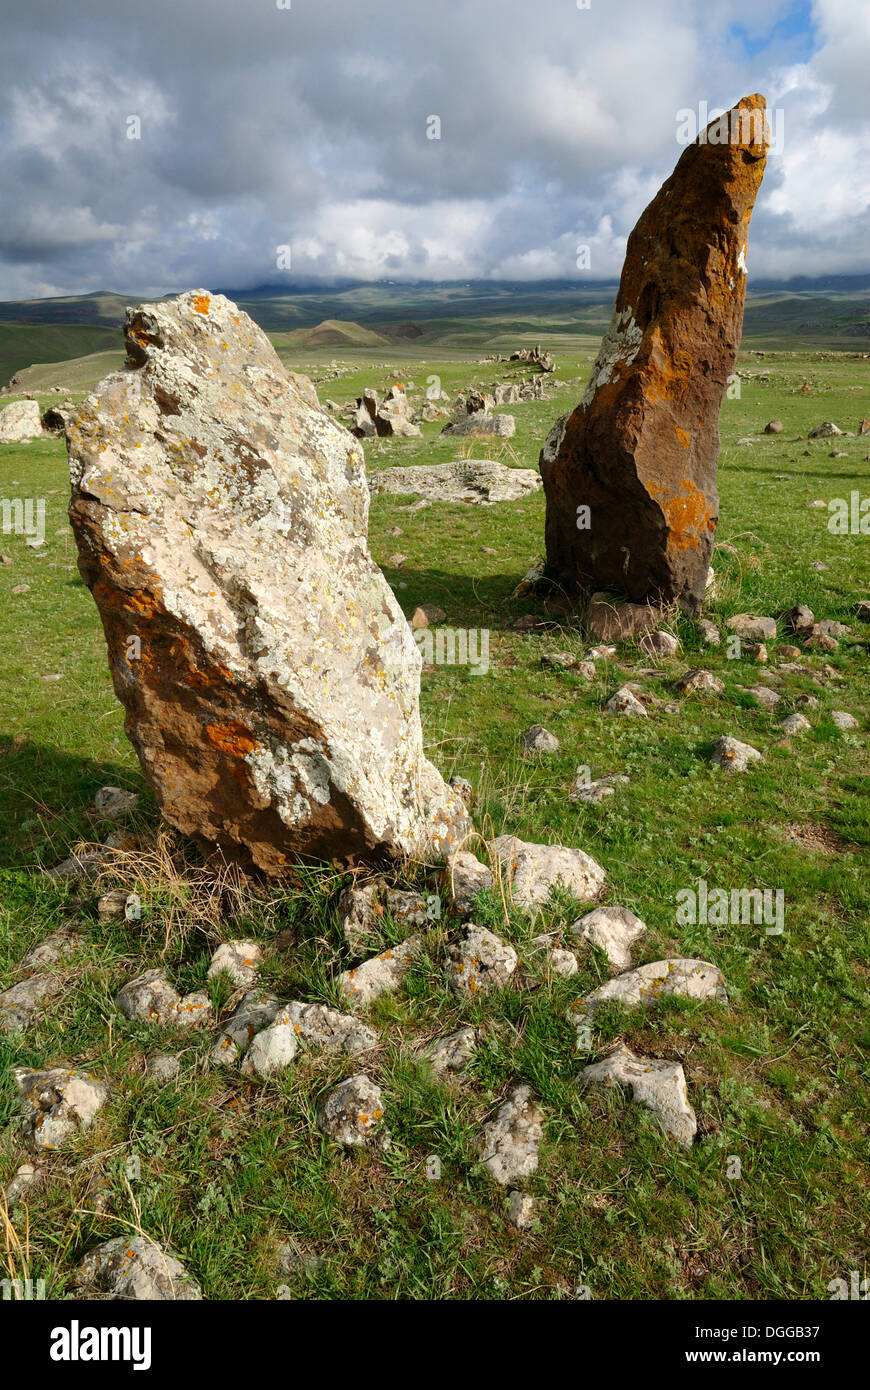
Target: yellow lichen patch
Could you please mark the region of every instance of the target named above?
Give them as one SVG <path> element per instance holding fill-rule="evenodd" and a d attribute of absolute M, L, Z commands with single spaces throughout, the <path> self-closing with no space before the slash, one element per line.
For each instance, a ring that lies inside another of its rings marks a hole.
<path fill-rule="evenodd" d="M 704 494 L 692 480 L 684 477 L 680 481 L 681 492 L 668 496 L 665 488 L 648 481 L 646 485 L 649 492 L 659 503 L 669 528 L 669 544 L 676 550 L 696 549 L 704 532 L 715 530 L 715 519 L 712 506 Z"/>
<path fill-rule="evenodd" d="M 688 450 L 691 446 L 691 438 L 687 431 L 675 426 L 675 433 L 678 440 L 684 449 Z"/>
<path fill-rule="evenodd" d="M 203 315 L 207 315 L 209 311 L 210 301 L 210 296 L 206 295 L 196 295 L 193 300 L 193 308 L 195 312 Z"/>

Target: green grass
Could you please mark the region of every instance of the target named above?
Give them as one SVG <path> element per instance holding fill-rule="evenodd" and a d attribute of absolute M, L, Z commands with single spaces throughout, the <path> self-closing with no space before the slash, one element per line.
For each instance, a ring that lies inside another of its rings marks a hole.
<path fill-rule="evenodd" d="M 852 626 L 836 654 L 811 658 L 805 675 L 781 674 L 782 707 L 771 716 L 742 694 L 764 670 L 699 646 L 691 624 L 678 617 L 683 656 L 654 664 L 627 646 L 588 683 L 540 666 L 541 653 L 587 645 L 571 623 L 524 635 L 510 625 L 541 604 L 509 595 L 542 549 L 543 496 L 485 509 L 440 504 L 409 514 L 398 497 L 373 502 L 370 547 L 379 564 L 398 549 L 409 558 L 388 576 L 406 613 L 426 600 L 445 607 L 450 625 L 491 630 L 491 672 L 477 678 L 461 668 L 425 668 L 421 701 L 427 746 L 438 767 L 473 780 L 478 827 L 583 847 L 609 871 L 609 900 L 632 908 L 649 924 L 634 963 L 676 953 L 711 959 L 725 972 L 730 1006 L 669 1001 L 646 1012 L 608 1008 L 595 1017 L 594 1052 L 620 1037 L 638 1053 L 682 1060 L 701 1131 L 689 1153 L 665 1140 L 650 1115 L 617 1095 L 581 1091 L 568 1004 L 607 977 L 601 955 L 582 946 L 574 979 L 551 979 L 527 947 L 543 924 L 561 932 L 576 912 L 557 902 L 535 926 L 491 897 L 480 902 L 479 918 L 520 950 L 526 985 L 463 1005 L 445 992 L 437 931 L 404 990 L 371 1011 L 383 1045 L 361 1064 L 383 1087 L 394 1144 L 386 1155 L 344 1155 L 323 1140 L 312 1118 L 319 1093 L 354 1067 L 303 1057 L 280 1080 L 264 1084 L 201 1067 L 208 1040 L 127 1023 L 112 1002 L 122 982 L 159 963 L 182 990 L 200 988 L 216 941 L 245 933 L 270 948 L 263 980 L 282 996 L 336 1001 L 334 976 L 346 966 L 335 909 L 342 878 L 330 869 L 283 888 L 215 887 L 193 853 L 175 841 L 122 861 L 105 882 L 140 889 L 148 910 L 141 924 L 97 923 L 94 885 L 61 888 L 36 875 L 81 840 L 106 837 L 87 809 L 97 788 L 109 782 L 143 792 L 134 827 L 152 842 L 157 820 L 113 697 L 96 609 L 75 568 L 62 441 L 0 447 L 5 496 L 47 497 L 46 547 L 34 552 L 16 535 L 0 541 L 13 563 L 0 569 L 3 714 L 0 745 L 0 988 L 12 983 L 20 956 L 63 920 L 78 920 L 88 944 L 60 966 L 69 980 L 59 1007 L 28 1035 L 0 1037 L 0 1181 L 14 1172 L 16 1106 L 6 1064 L 77 1063 L 107 1079 L 113 1093 L 93 1128 L 52 1161 L 53 1182 L 31 1196 L 29 1273 L 63 1297 L 77 1259 L 99 1241 L 136 1226 L 173 1244 L 209 1298 L 355 1298 L 560 1298 L 586 1283 L 597 1299 L 824 1299 L 829 1279 L 865 1268 L 870 1168 L 867 1077 L 870 920 L 867 638 L 850 609 L 870 592 L 868 538 L 829 534 L 826 513 L 805 503 L 870 492 L 867 438 L 806 442 L 807 429 L 826 418 L 853 432 L 868 409 L 864 361 L 792 349 L 742 356 L 742 398 L 723 403 L 719 540 L 737 547 L 714 555 L 719 590 L 709 614 L 722 625 L 736 611 L 774 614 L 798 601 Z M 540 1166 L 528 1189 L 538 1197 L 537 1225 L 522 1237 L 506 1222 L 504 1198 L 477 1165 L 473 1139 L 482 1121 L 518 1081 L 530 1084 L 548 1113 Z M 442 440 L 434 423 L 421 440 L 375 441 L 365 447 L 369 468 L 453 458 L 461 451 L 531 467 L 553 419 L 580 398 L 574 383 L 546 402 L 511 407 L 519 428 L 506 447 Z M 366 386 L 438 375 L 447 391 L 497 375 L 472 352 L 410 344 L 357 354 L 319 393 L 343 403 Z M 785 935 L 771 938 L 754 926 L 678 925 L 675 894 L 701 877 L 712 887 L 784 889 Z M 424 1042 L 467 1021 L 480 1028 L 481 1045 L 464 1080 L 437 1084 L 417 1055 Z M 756 745 L 766 761 L 744 777 L 726 778 L 708 766 L 711 742 L 727 731 Z M 578 765 L 632 778 L 602 807 L 574 806 L 566 796 Z M 607 696 L 629 677 L 659 701 L 646 722 L 624 721 L 602 711 Z M 691 664 L 708 666 L 726 682 L 723 696 L 674 700 L 670 682 Z M 157 1090 L 141 1072 L 146 1051 L 181 1050 L 182 1080 Z M 539 762 L 519 758 L 518 733 L 540 722 L 561 739 L 559 754 Z M 805 692 L 818 698 L 810 730 L 783 748 L 778 723 Z M 280 1274 L 275 1251 L 283 1240 L 323 1259 L 313 1274 Z M 560 380 L 586 376 L 594 339 L 557 353 Z M 89 1211 L 88 1182 L 97 1173 L 108 1184 L 110 1213 Z M 838 733 L 828 714 L 849 709 L 862 723 L 857 734 Z M 293 359 L 317 376 L 329 355 Z M 442 1159 L 441 1181 L 425 1176 L 431 1154 Z M 760 433 L 770 418 L 786 423 L 779 437 Z M 129 1155 L 139 1155 L 141 1177 L 125 1178 Z"/>

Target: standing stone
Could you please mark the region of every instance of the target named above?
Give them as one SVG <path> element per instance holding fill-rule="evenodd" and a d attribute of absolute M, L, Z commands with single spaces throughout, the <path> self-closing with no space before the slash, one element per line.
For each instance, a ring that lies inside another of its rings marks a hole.
<path fill-rule="evenodd" d="M 274 875 L 298 858 L 443 853 L 468 826 L 464 808 L 423 754 L 419 709 L 420 655 L 409 626 L 367 547 L 368 492 L 361 446 L 319 404 L 311 382 L 286 370 L 263 332 L 229 300 L 200 291 L 127 311 L 127 370 L 108 376 L 83 404 L 69 434 L 72 493 L 70 516 L 79 549 L 79 567 L 102 617 L 116 693 L 126 708 L 126 728 L 165 817 L 179 830 Z"/>
<path fill-rule="evenodd" d="M 706 129 L 683 153 L 675 170 L 643 214 L 630 237 L 612 322 L 604 338 L 584 397 L 574 412 L 556 423 L 539 456 L 547 503 L 546 535 L 548 575 L 569 590 L 611 587 L 636 602 L 678 600 L 695 615 L 702 605 L 718 515 L 716 468 L 719 447 L 718 414 L 740 342 L 745 292 L 748 224 L 765 165 L 768 134 L 763 96 L 752 95 Z M 580 506 L 590 507 L 589 526 L 578 526 Z"/>

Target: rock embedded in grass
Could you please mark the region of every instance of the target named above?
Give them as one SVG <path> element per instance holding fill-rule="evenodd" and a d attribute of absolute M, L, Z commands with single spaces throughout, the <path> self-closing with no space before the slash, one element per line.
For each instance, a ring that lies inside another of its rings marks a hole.
<path fill-rule="evenodd" d="M 185 1028 L 208 1027 L 213 1021 L 213 1010 L 209 996 L 200 990 L 182 997 L 170 983 L 162 969 L 150 969 L 123 986 L 116 998 L 117 1006 L 128 1020 Z"/>
<path fill-rule="evenodd" d="M 584 617 L 584 624 L 589 637 L 596 643 L 609 643 L 615 641 L 625 641 L 640 637 L 657 629 L 666 615 L 662 609 L 645 603 L 641 604 L 620 600 L 605 592 L 596 592 L 590 597 Z"/>
<path fill-rule="evenodd" d="M 74 1135 L 90 1126 L 109 1094 L 107 1086 L 89 1074 L 61 1067 L 38 1070 L 19 1066 L 13 1070 L 22 1111 L 22 1133 L 26 1147 L 33 1153 L 57 1148 Z"/>
<path fill-rule="evenodd" d="M 181 1064 L 178 1058 L 170 1054 L 153 1054 L 146 1059 L 146 1075 L 160 1085 L 167 1084 L 179 1076 L 181 1069 Z"/>
<path fill-rule="evenodd" d="M 0 1033 L 15 1031 L 25 1031 L 42 1020 L 50 1003 L 65 991 L 63 981 L 59 976 L 50 974 L 38 974 L 29 976 L 0 994 Z"/>
<path fill-rule="evenodd" d="M 561 886 L 581 901 L 589 901 L 596 898 L 606 883 L 606 872 L 591 856 L 580 850 L 558 845 L 545 845 L 523 841 L 512 835 L 502 835 L 493 842 L 493 850 L 501 865 L 513 904 L 527 911 L 534 911 L 544 906 L 553 887 Z"/>
<path fill-rule="evenodd" d="M 721 635 L 717 626 L 711 621 L 705 618 L 699 618 L 696 625 L 703 640 L 707 645 L 718 646 L 721 644 Z"/>
<path fill-rule="evenodd" d="M 390 1144 L 390 1136 L 385 1124 L 384 1104 L 380 1088 L 363 1072 L 348 1078 L 326 1092 L 317 1105 L 317 1121 L 320 1129 L 327 1137 L 346 1147 L 371 1147 L 386 1149 Z"/>
<path fill-rule="evenodd" d="M 714 745 L 712 756 L 713 764 L 725 770 L 741 772 L 747 770 L 751 763 L 762 760 L 762 755 L 757 749 L 730 736 L 720 736 Z"/>
<path fill-rule="evenodd" d="M 435 1040 L 424 1049 L 422 1055 L 428 1062 L 436 1076 L 462 1072 L 472 1059 L 477 1045 L 477 1033 L 473 1027 L 464 1026 Z"/>
<path fill-rule="evenodd" d="M 285 1069 L 294 1059 L 298 1050 L 298 1043 L 295 1028 L 280 1011 L 274 1021 L 255 1035 L 246 1052 L 240 1069 L 244 1075 L 266 1079 Z"/>
<path fill-rule="evenodd" d="M 679 651 L 680 645 L 679 639 L 672 634 L 664 631 L 657 630 L 642 636 L 640 643 L 640 648 L 643 653 L 649 656 L 663 656 L 668 657 L 673 656 Z"/>
<path fill-rule="evenodd" d="M 519 1230 L 526 1230 L 531 1226 L 535 1218 L 535 1202 L 534 1198 L 517 1190 L 512 1190 L 508 1195 L 508 1213 L 510 1222 Z"/>
<path fill-rule="evenodd" d="M 206 976 L 211 979 L 225 973 L 236 987 L 250 987 L 255 983 L 262 957 L 262 949 L 256 942 L 249 940 L 234 940 L 220 944 L 213 954 Z"/>
<path fill-rule="evenodd" d="M 454 941 L 448 943 L 445 970 L 447 981 L 452 992 L 458 996 L 473 996 L 507 985 L 518 964 L 518 957 L 513 947 L 502 941 L 486 928 L 469 922 Z"/>
<path fill-rule="evenodd" d="M 99 1245 L 82 1260 L 77 1269 L 74 1284 L 78 1290 L 97 1290 L 104 1298 L 125 1301 L 202 1301 L 202 1291 L 170 1248 L 142 1236 L 121 1235 Z"/>
<path fill-rule="evenodd" d="M 802 638 L 812 633 L 815 623 L 814 613 L 806 605 L 798 604 L 789 609 L 784 615 L 783 620 L 788 631 Z"/>
<path fill-rule="evenodd" d="M 256 1034 L 273 1022 L 282 1006 L 280 1000 L 273 995 L 255 989 L 248 992 L 241 1001 L 232 1016 L 224 1022 L 210 1054 L 211 1065 L 232 1066 L 243 1056 Z"/>
<path fill-rule="evenodd" d="M 25 954 L 18 963 L 17 969 L 22 972 L 29 972 L 54 963 L 70 954 L 82 945 L 84 938 L 76 929 L 74 925 L 67 925 L 55 931 Z"/>
<path fill-rule="evenodd" d="M 616 905 L 606 905 L 597 908 L 575 921 L 570 929 L 574 935 L 585 939 L 605 952 L 609 962 L 615 971 L 622 972 L 632 968 L 631 946 L 646 933 L 646 925 L 632 910 Z"/>
<path fill-rule="evenodd" d="M 355 1008 L 366 1006 L 385 993 L 395 992 L 400 987 L 423 947 L 423 936 L 415 933 L 404 941 L 365 961 L 358 966 L 341 973 L 337 982 L 340 993 Z"/>
<path fill-rule="evenodd" d="M 769 712 L 773 712 L 780 702 L 781 697 L 769 687 L 760 685 L 750 688 L 739 686 L 738 689 L 752 696 L 758 704 Z"/>
<path fill-rule="evenodd" d="M 339 900 L 338 912 L 345 944 L 354 955 L 360 955 L 382 943 L 383 932 L 388 918 L 397 926 L 407 928 L 427 926 L 429 919 L 429 897 L 413 890 L 402 890 L 389 887 L 382 878 L 359 886 L 352 885 L 344 890 Z"/>
<path fill-rule="evenodd" d="M 98 791 L 94 797 L 93 806 L 94 813 L 101 819 L 114 821 L 135 810 L 138 804 L 138 796 L 115 786 L 105 786 Z"/>
<path fill-rule="evenodd" d="M 460 850 L 448 857 L 442 879 L 445 891 L 451 904 L 460 915 L 469 915 L 473 910 L 476 897 L 479 892 L 493 889 L 494 884 L 493 875 L 489 868 L 468 851 Z"/>
<path fill-rule="evenodd" d="M 608 700 L 605 707 L 608 711 L 632 718 L 644 718 L 648 717 L 647 709 L 628 686 L 624 685 L 617 690 Z"/>
<path fill-rule="evenodd" d="M 691 1146 L 697 1130 L 697 1122 L 694 1110 L 689 1102 L 684 1071 L 679 1063 L 637 1056 L 626 1045 L 619 1045 L 605 1058 L 584 1068 L 580 1080 L 584 1088 L 595 1085 L 618 1086 L 631 1092 L 633 1101 L 649 1109 L 658 1119 L 666 1131 L 687 1147 Z"/>
<path fill-rule="evenodd" d="M 738 636 L 749 641 L 761 642 L 774 641 L 777 635 L 777 623 L 772 617 L 762 616 L 756 616 L 744 613 L 740 613 L 727 620 L 727 627 Z"/>
<path fill-rule="evenodd" d="M 701 668 L 692 668 L 677 679 L 674 685 L 675 690 L 680 694 L 722 694 L 724 690 L 724 682 L 711 671 Z"/>
<path fill-rule="evenodd" d="M 713 998 L 724 1004 L 727 1000 L 724 978 L 721 971 L 709 962 L 692 958 L 668 958 L 635 968 L 612 978 L 590 994 L 576 1001 L 569 1011 L 569 1019 L 579 1024 L 590 1020 L 602 1004 L 614 1000 L 628 1007 L 653 1004 L 661 998 L 673 996 L 696 999 Z"/>
<path fill-rule="evenodd" d="M 286 1021 L 293 1029 L 300 1045 L 312 1052 L 333 1055 L 357 1056 L 372 1050 L 379 1045 L 380 1040 L 375 1030 L 352 1015 L 342 1013 L 323 1004 L 292 1001 L 276 1015 L 275 1023 Z"/>
<path fill-rule="evenodd" d="M 559 740 L 541 725 L 537 724 L 531 726 L 521 734 L 520 739 L 525 755 L 534 753 L 543 754 L 556 753 L 559 749 Z"/>
<path fill-rule="evenodd" d="M 851 714 L 845 711 L 835 710 L 831 712 L 830 717 L 836 728 L 841 731 L 848 731 L 853 730 L 859 727 L 858 720 Z"/>
<path fill-rule="evenodd" d="M 629 783 L 629 777 L 623 774 L 611 774 L 595 780 L 586 781 L 587 774 L 585 769 L 580 769 L 568 798 L 571 803 L 584 803 L 599 804 L 614 795 L 617 787 Z"/>
<path fill-rule="evenodd" d="M 482 1164 L 501 1186 L 510 1186 L 533 1175 L 539 1164 L 539 1146 L 542 1138 L 544 1116 L 529 1087 L 524 1085 L 516 1088 L 508 1099 L 500 1107 L 493 1119 L 484 1125 L 479 1143 Z"/>
<path fill-rule="evenodd" d="M 788 716 L 780 723 L 780 727 L 787 736 L 791 737 L 799 733 L 809 730 L 812 727 L 806 717 L 798 712 L 794 712 Z"/>

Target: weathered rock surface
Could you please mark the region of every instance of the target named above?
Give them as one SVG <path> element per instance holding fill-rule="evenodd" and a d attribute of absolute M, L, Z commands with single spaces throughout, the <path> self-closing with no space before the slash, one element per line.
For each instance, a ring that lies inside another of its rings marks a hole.
<path fill-rule="evenodd" d="M 604 643 L 630 640 L 656 630 L 665 615 L 661 609 L 651 605 L 621 601 L 604 592 L 592 593 L 585 611 L 584 624 L 589 635 L 595 642 Z"/>
<path fill-rule="evenodd" d="M 429 905 L 427 897 L 412 890 L 392 889 L 379 880 L 359 887 L 352 886 L 344 890 L 338 903 L 338 913 L 345 942 L 351 952 L 358 956 L 381 946 L 384 926 L 388 917 L 395 925 L 408 928 L 425 927 L 428 921 Z"/>
<path fill-rule="evenodd" d="M 555 425 L 539 457 L 547 499 L 546 539 L 549 574 L 566 588 L 614 587 L 633 600 L 679 600 L 696 615 L 701 607 L 718 514 L 716 478 L 719 409 L 740 343 L 745 291 L 748 224 L 765 165 L 768 139 L 763 96 L 748 96 L 690 145 L 630 236 L 613 317 L 579 407 Z M 591 507 L 591 526 L 578 529 L 577 507 Z"/>
<path fill-rule="evenodd" d="M 63 981 L 57 975 L 43 974 L 32 976 L 12 986 L 0 995 L 0 1033 L 15 1030 L 24 1031 L 40 1020 L 48 1004 L 63 991 Z"/>
<path fill-rule="evenodd" d="M 452 421 L 441 430 L 442 435 L 457 436 L 493 436 L 503 438 L 511 437 L 515 434 L 516 426 L 515 418 L 508 414 L 493 415 L 486 411 L 482 411 L 463 416 Z"/>
<path fill-rule="evenodd" d="M 787 736 L 791 737 L 810 729 L 811 725 L 804 715 L 798 712 L 794 712 L 780 722 L 780 727 Z"/>
<path fill-rule="evenodd" d="M 265 1079 L 285 1069 L 296 1056 L 298 1045 L 295 1029 L 283 1013 L 279 1013 L 271 1024 L 256 1034 L 246 1052 L 241 1068 L 243 1074 Z"/>
<path fill-rule="evenodd" d="M 458 826 L 467 827 L 464 810 L 423 754 L 418 702 L 421 659 L 407 623 L 366 545 L 368 491 L 361 447 L 320 405 L 310 382 L 285 370 L 264 333 L 228 300 L 201 291 L 128 311 L 125 328 L 129 368 L 106 378 L 83 404 L 70 430 L 71 520 L 78 544 L 80 569 L 102 616 L 116 693 L 127 711 L 126 728 L 165 816 L 178 829 L 276 875 L 297 857 L 442 852 Z"/>
<path fill-rule="evenodd" d="M 501 1106 L 493 1119 L 484 1126 L 480 1146 L 483 1164 L 498 1184 L 508 1186 L 532 1175 L 538 1167 L 538 1151 L 543 1131 L 543 1113 L 533 1098 L 529 1086 L 520 1086 L 515 1089 L 509 1099 Z"/>
<path fill-rule="evenodd" d="M 680 647 L 679 639 L 671 633 L 657 630 L 642 637 L 639 645 L 642 652 L 650 656 L 662 656 L 669 657 L 675 655 Z"/>
<path fill-rule="evenodd" d="M 324 1134 L 346 1147 L 367 1146 L 385 1148 L 389 1146 L 389 1134 L 384 1123 L 384 1105 L 380 1089 L 366 1074 L 362 1073 L 351 1077 L 332 1088 L 322 1097 L 317 1107 L 318 1124 Z"/>
<path fill-rule="evenodd" d="M 691 1145 L 697 1130 L 697 1119 L 688 1099 L 684 1070 L 681 1064 L 636 1056 L 626 1045 L 620 1045 L 604 1059 L 585 1068 L 581 1074 L 581 1083 L 584 1087 L 597 1084 L 608 1086 L 617 1085 L 630 1091 L 634 1102 L 645 1106 L 657 1116 L 665 1130 L 687 1146 Z"/>
<path fill-rule="evenodd" d="M 697 999 L 715 998 L 724 1004 L 728 1001 L 722 972 L 708 962 L 696 959 L 667 958 L 637 968 L 615 977 L 572 1006 L 570 1016 L 576 1021 L 585 1020 L 593 1016 L 597 1008 L 606 1001 L 616 1000 L 631 1008 L 639 1004 L 648 1005 L 665 996 L 675 995 Z"/>
<path fill-rule="evenodd" d="M 599 804 L 614 795 L 618 786 L 628 784 L 630 779 L 626 774 L 611 774 L 595 780 L 586 780 L 586 771 L 581 769 L 573 786 L 568 798 L 570 802 L 581 802 Z"/>
<path fill-rule="evenodd" d="M 681 676 L 675 683 L 675 690 L 681 694 L 721 694 L 724 690 L 724 682 L 711 671 L 701 668 L 692 668 Z"/>
<path fill-rule="evenodd" d="M 775 619 L 765 616 L 758 616 L 742 613 L 731 617 L 727 623 L 728 628 L 742 638 L 757 642 L 775 641 L 777 634 L 777 625 Z"/>
<path fill-rule="evenodd" d="M 524 842 L 513 836 L 503 835 L 494 840 L 493 849 L 501 865 L 514 903 L 525 910 L 536 910 L 546 902 L 552 886 L 561 885 L 581 901 L 590 901 L 596 897 L 606 882 L 606 871 L 590 856 L 577 849 Z"/>
<path fill-rule="evenodd" d="M 420 496 L 435 501 L 488 505 L 517 500 L 539 490 L 543 486 L 537 470 L 513 468 L 500 463 L 482 460 L 459 460 L 446 463 L 390 468 L 374 473 L 368 478 L 371 495 L 407 494 Z"/>
<path fill-rule="evenodd" d="M 182 997 L 169 982 L 163 970 L 155 968 L 147 971 L 122 987 L 116 999 L 117 1005 L 127 1019 L 161 1025 L 185 1028 L 207 1027 L 213 1020 L 213 1012 L 210 998 L 206 992 L 197 991 Z"/>
<path fill-rule="evenodd" d="M 544 754 L 559 752 L 559 739 L 541 725 L 537 724 L 531 726 L 522 733 L 520 739 L 523 751 L 526 755 L 535 753 Z"/>
<path fill-rule="evenodd" d="M 628 686 L 622 686 L 606 701 L 606 710 L 631 718 L 644 718 L 649 717 L 645 706 Z"/>
<path fill-rule="evenodd" d="M 469 922 L 457 940 L 449 944 L 445 967 L 449 987 L 457 996 L 472 996 L 506 985 L 518 964 L 517 954 L 511 946 L 480 925 Z"/>
<path fill-rule="evenodd" d="M 110 1300 L 159 1301 L 201 1301 L 202 1291 L 170 1249 L 142 1236 L 130 1237 L 123 1235 L 105 1242 L 89 1253 L 78 1267 L 75 1282 L 78 1288 L 99 1290 L 103 1297 Z"/>
<path fill-rule="evenodd" d="M 576 920 L 571 927 L 572 933 L 584 938 L 605 952 L 613 969 L 618 972 L 629 970 L 632 964 L 631 947 L 646 931 L 646 924 L 629 909 L 618 906 L 602 906 Z"/>
<path fill-rule="evenodd" d="M 425 1048 L 423 1055 L 437 1076 L 461 1072 L 467 1066 L 473 1055 L 477 1044 L 477 1035 L 474 1028 L 467 1025 L 436 1040 Z"/>
<path fill-rule="evenodd" d="M 44 433 L 38 400 L 24 400 L 10 403 L 0 413 L 0 442 L 24 442 L 41 437 Z"/>
<path fill-rule="evenodd" d="M 489 868 L 468 851 L 458 850 L 448 858 L 443 877 L 444 888 L 452 905 L 460 915 L 468 915 L 473 909 L 475 897 L 480 892 L 493 888 L 493 877 Z"/>
<path fill-rule="evenodd" d="M 31 949 L 19 962 L 18 969 L 23 972 L 38 971 L 50 964 L 54 963 L 70 954 L 81 946 L 83 937 L 71 924 L 58 929 Z"/>
<path fill-rule="evenodd" d="M 392 992 L 399 988 L 410 969 L 423 944 L 423 937 L 416 933 L 396 946 L 390 948 L 350 970 L 343 972 L 338 978 L 338 989 L 353 1007 L 362 1007 L 372 1002 L 382 994 Z"/>
<path fill-rule="evenodd" d="M 107 786 L 100 789 L 95 795 L 93 805 L 94 812 L 100 819 L 111 820 L 117 820 L 136 808 L 138 801 L 137 795 L 115 786 Z"/>
<path fill-rule="evenodd" d="M 313 1052 L 354 1056 L 370 1051 L 378 1045 L 379 1039 L 376 1031 L 352 1015 L 345 1014 L 321 1004 L 293 1001 L 278 1015 L 277 1022 L 285 1018 L 293 1029 L 301 1045 Z"/>
<path fill-rule="evenodd" d="M 207 974 L 208 978 L 214 978 L 225 972 L 236 987 L 246 987 L 253 985 L 257 977 L 259 965 L 262 958 L 262 950 L 256 942 L 249 940 L 235 940 L 223 943 L 215 950 Z"/>
<path fill-rule="evenodd" d="M 91 1076 L 71 1069 L 57 1067 L 39 1071 L 23 1067 L 13 1069 L 22 1112 L 22 1134 L 27 1147 L 32 1153 L 55 1149 L 79 1131 L 88 1128 L 108 1096 L 108 1087 Z"/>
<path fill-rule="evenodd" d="M 712 755 L 712 760 L 715 765 L 727 771 L 741 772 L 746 770 L 754 762 L 762 760 L 762 755 L 757 749 L 730 736 L 720 736 L 715 742 Z"/>
<path fill-rule="evenodd" d="M 225 1022 L 212 1050 L 210 1058 L 212 1065 L 232 1066 L 244 1055 L 256 1035 L 273 1022 L 282 1006 L 280 1000 L 273 995 L 251 990 L 240 1002 L 234 1014 Z"/>
<path fill-rule="evenodd" d="M 849 731 L 858 728 L 858 720 L 850 713 L 845 711 L 835 710 L 831 712 L 830 717 L 836 728 L 842 731 Z"/>

